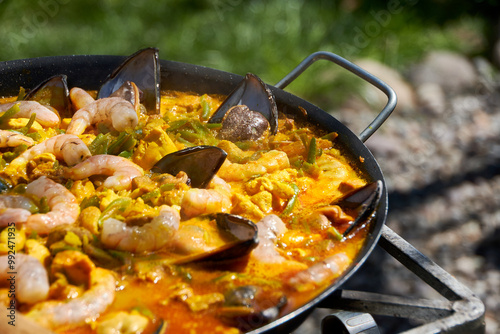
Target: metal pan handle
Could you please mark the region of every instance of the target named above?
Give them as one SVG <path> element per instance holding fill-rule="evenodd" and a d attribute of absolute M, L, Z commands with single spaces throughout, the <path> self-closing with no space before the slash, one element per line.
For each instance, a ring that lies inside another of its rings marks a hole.
<path fill-rule="evenodd" d="M 397 97 L 393 89 L 383 81 L 369 73 L 360 67 L 333 53 L 324 51 L 320 51 L 312 54 L 306 58 L 296 67 L 280 81 L 274 86 L 281 89 L 286 87 L 311 65 L 316 61 L 322 59 L 329 60 L 346 69 L 378 88 L 388 97 L 388 101 L 386 105 L 370 124 L 363 130 L 359 136 L 361 141 L 365 142 L 385 121 L 390 115 L 395 108 L 397 103 Z"/>

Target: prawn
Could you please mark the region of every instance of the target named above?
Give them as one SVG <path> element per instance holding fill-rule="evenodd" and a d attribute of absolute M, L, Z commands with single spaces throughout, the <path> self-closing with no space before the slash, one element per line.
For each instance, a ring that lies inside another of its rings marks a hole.
<path fill-rule="evenodd" d="M 259 244 L 251 253 L 254 258 L 266 263 L 280 263 L 286 260 L 276 249 L 276 244 L 278 240 L 278 236 L 284 234 L 288 229 L 280 218 L 277 215 L 271 214 L 264 217 L 257 223 Z"/>
<path fill-rule="evenodd" d="M 111 188 L 118 191 L 121 190 L 126 190 L 131 188 L 132 180 L 135 177 L 144 175 L 144 171 L 141 167 L 127 159 L 119 156 L 109 155 L 97 155 L 89 157 L 88 159 L 65 171 L 66 177 L 76 180 L 83 179 L 93 175 L 106 175 L 110 176 L 104 182 L 103 186 L 107 188 Z"/>
<path fill-rule="evenodd" d="M 35 143 L 33 139 L 27 136 L 10 131 L 6 130 L 0 130 L 0 147 L 4 148 L 5 147 L 16 147 L 23 144 L 28 146 L 32 146 Z"/>
<path fill-rule="evenodd" d="M 77 110 L 67 128 L 66 133 L 78 135 L 82 134 L 90 125 L 100 123 L 112 126 L 112 128 L 118 131 L 124 131 L 135 128 L 138 123 L 138 117 L 133 105 L 124 99 L 117 97 L 108 97 L 100 99 L 94 101 Z"/>
<path fill-rule="evenodd" d="M 43 126 L 49 127 L 53 127 L 58 125 L 60 121 L 58 115 L 46 107 L 42 105 L 36 101 L 17 101 L 0 105 L 0 112 L 4 112 L 12 107 L 17 104 L 19 107 L 19 111 L 13 116 L 16 118 L 30 118 L 31 114 L 36 114 L 35 120 Z"/>
<path fill-rule="evenodd" d="M 223 179 L 227 181 L 245 181 L 257 176 L 261 176 L 267 173 L 271 173 L 278 170 L 288 168 L 290 165 L 288 157 L 286 153 L 275 150 L 272 150 L 265 153 L 258 159 L 254 161 L 250 161 L 244 164 L 232 163 L 227 160 L 225 161 L 218 172 L 218 175 Z"/>
<path fill-rule="evenodd" d="M 313 265 L 307 269 L 297 273 L 286 281 L 288 285 L 302 291 L 316 288 L 319 285 L 323 284 L 336 277 L 346 269 L 351 262 L 348 256 L 344 253 L 340 252 L 325 259 Z"/>
<path fill-rule="evenodd" d="M 51 211 L 47 213 L 41 213 L 30 215 L 27 219 L 25 225 L 29 230 L 33 230 L 40 234 L 45 234 L 49 233 L 51 229 L 59 225 L 70 224 L 74 224 L 80 212 L 80 208 L 75 196 L 64 186 L 49 179 L 45 176 L 43 176 L 28 184 L 26 188 L 26 194 L 35 196 L 37 198 L 46 198 L 49 207 Z"/>
<path fill-rule="evenodd" d="M 0 280 L 2 282 L 15 280 L 15 292 L 16 298 L 19 302 L 31 304 L 45 300 L 47 298 L 49 290 L 49 283 L 47 271 L 43 265 L 39 260 L 32 256 L 20 253 L 17 253 L 14 258 L 15 264 L 15 270 L 16 274 L 10 275 L 9 256 L 5 255 L 0 257 Z"/>
<path fill-rule="evenodd" d="M 5 227 L 12 222 L 17 223 L 21 223 L 26 222 L 29 216 L 38 210 L 34 202 L 30 199 L 24 196 L 20 195 L 0 195 L 0 227 Z"/>
<path fill-rule="evenodd" d="M 228 212 L 232 206 L 231 197 L 231 186 L 219 177 L 215 176 L 209 184 L 210 189 L 191 188 L 184 194 L 181 205 L 182 213 L 185 216 L 189 218 L 205 213 Z"/>
<path fill-rule="evenodd" d="M 95 101 L 94 99 L 88 92 L 81 88 L 75 87 L 74 87 L 69 91 L 71 101 L 76 110 L 78 110 Z"/>
<path fill-rule="evenodd" d="M 162 205 L 158 216 L 154 217 L 152 221 L 142 226 L 128 226 L 123 222 L 113 218 L 104 219 L 101 235 L 101 242 L 107 247 L 123 251 L 134 252 L 139 252 L 154 251 L 162 248 L 172 241 L 172 239 L 179 227 L 180 219 L 179 213 L 166 205 Z"/>
<path fill-rule="evenodd" d="M 90 273 L 89 284 L 89 289 L 79 297 L 73 299 L 62 301 L 46 301 L 37 304 L 25 315 L 46 328 L 55 328 L 66 325 L 71 325 L 80 324 L 90 320 L 94 319 L 104 312 L 113 302 L 115 298 L 116 280 L 112 272 L 102 268 L 95 268 Z"/>
<path fill-rule="evenodd" d="M 79 163 L 92 155 L 84 142 L 77 136 L 69 134 L 61 134 L 50 138 L 30 148 L 14 159 L 8 167 L 17 169 L 19 167 L 24 166 L 32 159 L 36 156 L 45 153 L 53 153 L 57 159 L 63 160 L 70 166 Z"/>

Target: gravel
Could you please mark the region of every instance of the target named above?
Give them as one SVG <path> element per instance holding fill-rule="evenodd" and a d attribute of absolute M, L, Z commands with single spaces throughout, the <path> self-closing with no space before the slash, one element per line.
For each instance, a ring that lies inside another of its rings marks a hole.
<path fill-rule="evenodd" d="M 434 52 L 402 76 L 408 78 L 404 84 L 405 96 L 416 101 L 414 108 L 399 107 L 382 127 L 366 143 L 378 161 L 385 176 L 389 194 L 389 211 L 387 225 L 475 293 L 486 306 L 486 334 L 492 334 L 500 331 L 500 235 L 500 77 L 491 64 L 481 58 L 470 60 L 458 54 L 447 52 Z M 347 282 L 347 287 L 402 296 L 409 295 L 420 298 L 435 298 L 439 295 L 384 252 L 377 248 L 363 268 Z M 362 100 L 348 101 L 340 110 L 331 111 L 334 115 L 357 133 L 369 122 L 380 105 L 368 105 Z M 396 333 L 414 326 L 412 322 L 385 318 L 377 319 L 382 333 Z M 294 333 L 319 333 L 320 319 L 329 311 L 320 309 Z M 379 67 L 382 72 L 374 74 L 384 79 L 392 74 Z M 407 92 L 408 85 L 412 87 L 413 95 Z M 411 102 L 403 101 L 403 106 L 411 106 Z M 397 94 L 399 86 L 393 86 Z"/>

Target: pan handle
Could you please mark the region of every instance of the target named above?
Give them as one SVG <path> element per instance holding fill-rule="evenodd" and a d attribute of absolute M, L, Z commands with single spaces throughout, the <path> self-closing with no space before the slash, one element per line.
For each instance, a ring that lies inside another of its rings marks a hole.
<path fill-rule="evenodd" d="M 329 60 L 346 69 L 378 88 L 388 97 L 388 101 L 386 105 L 383 109 L 368 126 L 363 130 L 359 136 L 361 141 L 365 142 L 385 121 L 390 115 L 395 108 L 397 103 L 397 97 L 393 89 L 383 81 L 358 66 L 339 56 L 333 53 L 324 51 L 319 51 L 310 55 L 306 58 L 296 67 L 280 81 L 274 86 L 278 88 L 283 89 L 294 80 L 311 65 L 316 61 L 322 59 Z"/>

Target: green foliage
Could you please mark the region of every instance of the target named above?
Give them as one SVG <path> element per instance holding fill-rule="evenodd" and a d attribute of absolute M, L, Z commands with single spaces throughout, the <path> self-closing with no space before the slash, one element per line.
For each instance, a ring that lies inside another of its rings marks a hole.
<path fill-rule="evenodd" d="M 456 14 L 445 24 L 429 22 L 419 0 L 381 1 L 374 2 L 346 0 L 339 2 L 334 1 L 276 0 L 195 0 L 145 1 L 91 0 L 87 1 L 65 0 L 5 0 L 0 2 L 0 18 L 3 22 L 0 37 L 0 61 L 54 55 L 81 54 L 113 54 L 128 55 L 146 46 L 159 47 L 161 58 L 202 65 L 240 74 L 252 72 L 258 75 L 267 83 L 275 84 L 310 53 L 321 50 L 334 52 L 351 60 L 367 57 L 373 58 L 401 70 L 421 57 L 427 50 L 444 48 L 472 54 L 487 50 L 488 46 L 482 37 L 488 22 L 479 16 Z M 343 96 L 348 88 L 355 88 L 356 84 L 346 82 L 333 64 L 317 63 L 287 89 L 312 101 L 322 101 L 325 95 L 337 90 Z M 422 3 L 432 9 L 428 2 L 440 6 L 431 0 Z M 331 103 L 340 98 L 328 98 Z"/>

